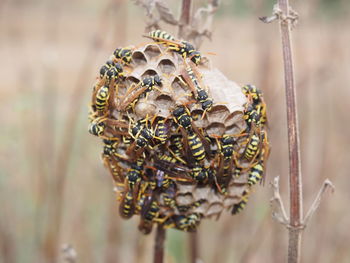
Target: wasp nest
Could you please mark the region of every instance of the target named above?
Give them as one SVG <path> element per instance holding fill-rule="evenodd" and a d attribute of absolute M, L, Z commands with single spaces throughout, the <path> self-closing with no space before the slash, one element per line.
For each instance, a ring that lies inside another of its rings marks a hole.
<path fill-rule="evenodd" d="M 140 215 L 139 229 L 146 234 L 152 230 L 153 223 L 162 224 L 164 228 L 175 228 L 186 231 L 195 231 L 201 219 L 220 215 L 223 211 L 229 209 L 233 215 L 243 209 L 253 186 L 263 178 L 264 166 L 269 150 L 265 128 L 266 118 L 266 108 L 261 92 L 252 85 L 247 85 L 242 88 L 230 81 L 219 71 L 210 67 L 208 59 L 202 56 L 190 43 L 177 40 L 166 32 L 153 31 L 147 37 L 152 39 L 151 43 L 138 47 L 118 48 L 100 70 L 100 75 L 93 90 L 89 132 L 103 139 L 103 148 L 102 159 L 114 179 L 119 203 L 120 215 L 124 218 Z"/>

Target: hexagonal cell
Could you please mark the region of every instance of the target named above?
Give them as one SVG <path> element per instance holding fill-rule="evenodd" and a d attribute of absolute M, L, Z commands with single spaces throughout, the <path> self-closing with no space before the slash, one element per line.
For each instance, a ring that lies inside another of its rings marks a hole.
<path fill-rule="evenodd" d="M 189 95 L 191 94 L 188 90 L 186 86 L 184 86 L 182 82 L 177 78 L 179 77 L 175 77 L 172 83 L 171 82 L 171 87 L 173 91 L 173 93 L 177 95 L 177 97 Z"/>
<path fill-rule="evenodd" d="M 223 208 L 223 206 L 221 202 L 213 202 L 215 203 L 211 203 L 208 208 L 206 212 L 208 217 L 209 216 L 210 216 L 221 213 Z"/>
<path fill-rule="evenodd" d="M 150 101 L 144 98 L 137 102 L 136 104 L 134 108 L 135 108 L 135 113 L 142 118 L 145 118 L 148 114 L 148 116 L 152 116 L 156 114 L 157 108 L 155 104 Z"/>
<path fill-rule="evenodd" d="M 155 100 L 156 105 L 159 110 L 167 110 L 165 111 L 169 112 L 169 109 L 173 108 L 175 104 L 171 97 L 167 95 L 163 94 L 157 96 Z M 164 115 L 163 117 L 165 117 Z"/>
<path fill-rule="evenodd" d="M 224 133 L 231 135 L 237 135 L 243 132 L 243 131 L 245 131 L 238 127 L 235 123 L 234 125 L 232 125 L 228 127 L 226 127 L 226 132 Z"/>
<path fill-rule="evenodd" d="M 229 112 L 228 108 L 224 105 L 214 105 L 211 111 L 207 112 L 209 122 L 219 122 L 224 123 L 225 120 L 229 114 Z"/>
<path fill-rule="evenodd" d="M 144 54 L 140 51 L 135 51 L 132 55 L 132 60 L 134 64 L 139 65 L 143 65 L 147 64 L 147 60 Z"/>
<path fill-rule="evenodd" d="M 205 130 L 209 136 L 217 135 L 218 136 L 222 136 L 225 132 L 226 129 L 225 128 L 224 124 L 217 122 L 215 122 L 208 125 Z"/>
<path fill-rule="evenodd" d="M 151 45 L 153 44 L 149 45 L 144 49 L 144 52 L 147 57 L 147 58 L 152 59 L 155 57 L 157 57 L 161 54 L 161 50 L 160 49 L 157 45 Z"/>
<path fill-rule="evenodd" d="M 224 122 L 226 126 L 230 126 L 237 123 L 237 122 L 242 121 L 243 118 L 242 114 L 243 116 L 242 112 L 238 111 L 234 112 L 228 115 L 227 117 L 224 121 Z"/>
<path fill-rule="evenodd" d="M 181 193 L 176 196 L 176 203 L 179 205 L 188 205 L 192 203 L 193 203 L 193 197 L 191 193 Z"/>
<path fill-rule="evenodd" d="M 139 79 L 133 76 L 128 76 L 125 81 L 126 85 L 126 86 L 130 87 L 131 85 L 135 85 L 135 84 L 137 85 L 140 81 Z"/>
<path fill-rule="evenodd" d="M 192 110 L 191 113 L 192 120 L 193 120 L 195 125 L 198 127 L 202 128 L 207 126 L 208 125 L 208 121 L 206 115 L 203 116 L 203 112 L 205 112 L 201 109 L 194 109 L 196 110 Z"/>
<path fill-rule="evenodd" d="M 153 69 L 149 69 L 145 71 L 142 75 L 142 79 L 144 79 L 144 78 L 158 75 L 158 73 Z"/>
<path fill-rule="evenodd" d="M 162 59 L 159 63 L 157 67 L 162 73 L 166 74 L 170 74 L 174 72 L 175 72 L 176 68 L 174 63 L 169 59 Z"/>

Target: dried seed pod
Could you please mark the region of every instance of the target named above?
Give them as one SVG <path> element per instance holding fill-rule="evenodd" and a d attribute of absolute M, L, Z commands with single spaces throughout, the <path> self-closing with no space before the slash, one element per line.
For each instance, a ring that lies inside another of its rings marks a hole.
<path fill-rule="evenodd" d="M 242 88 L 232 81 L 228 80 L 218 69 L 211 67 L 208 59 L 201 56 L 198 51 L 191 50 L 188 42 L 178 41 L 169 38 L 164 41 L 160 41 L 128 49 L 128 61 L 124 63 L 123 76 L 117 77 L 112 81 L 107 81 L 102 75 L 93 92 L 90 119 L 93 124 L 100 120 L 108 120 L 103 122 L 103 128 L 93 133 L 104 139 L 103 159 L 117 185 L 121 214 L 125 219 L 135 214 L 140 214 L 140 230 L 144 233 L 150 233 L 153 223 L 161 223 L 166 228 L 175 228 L 186 231 L 195 231 L 202 218 L 217 217 L 228 208 L 235 214 L 244 208 L 251 189 L 259 181 L 263 179 L 264 168 L 269 152 L 269 146 L 266 129 L 266 106 L 260 91 L 250 84 Z M 103 87 L 103 92 L 95 89 Z"/>

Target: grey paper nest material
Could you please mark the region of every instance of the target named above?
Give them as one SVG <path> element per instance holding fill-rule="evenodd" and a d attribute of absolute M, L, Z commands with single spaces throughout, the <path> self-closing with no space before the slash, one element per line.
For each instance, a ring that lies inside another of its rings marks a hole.
<path fill-rule="evenodd" d="M 125 218 L 140 215 L 139 229 L 146 234 L 150 232 L 154 223 L 162 224 L 166 228 L 175 228 L 186 231 L 194 231 L 202 219 L 213 216 L 218 217 L 223 211 L 229 209 L 234 215 L 244 207 L 252 187 L 262 179 L 269 148 L 265 127 L 266 119 L 266 108 L 261 92 L 250 84 L 242 88 L 232 81 L 228 80 L 219 70 L 210 66 L 208 59 L 197 55 L 198 60 L 193 59 L 196 51 L 183 52 L 182 47 L 188 42 L 168 42 L 154 38 L 155 42 L 135 48 L 117 49 L 100 71 L 100 77 L 94 87 L 91 106 L 89 131 L 104 140 L 102 159 L 115 181 L 121 217 Z"/>

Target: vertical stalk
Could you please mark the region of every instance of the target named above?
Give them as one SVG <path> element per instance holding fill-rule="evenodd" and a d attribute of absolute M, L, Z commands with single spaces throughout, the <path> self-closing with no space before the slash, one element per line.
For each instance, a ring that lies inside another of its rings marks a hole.
<path fill-rule="evenodd" d="M 163 263 L 164 257 L 164 244 L 166 236 L 166 232 L 162 224 L 158 224 L 157 227 L 155 239 L 154 252 L 154 263 Z"/>
<path fill-rule="evenodd" d="M 298 124 L 296 102 L 296 91 L 294 77 L 294 73 L 292 55 L 290 33 L 290 23 L 287 21 L 282 19 L 280 23 L 282 43 L 284 67 L 284 71 L 286 95 L 287 112 L 288 134 L 289 156 L 289 177 L 290 199 L 290 224 L 289 233 L 288 256 L 288 263 L 296 262 L 300 262 L 300 256 L 302 216 L 302 191 L 301 170 L 299 144 Z M 279 9 L 281 10 L 283 15 L 289 16 L 289 5 L 288 0 L 278 0 Z"/>
<path fill-rule="evenodd" d="M 193 232 L 195 233 L 189 233 L 190 252 L 190 262 L 192 263 L 196 263 L 196 262 L 198 255 L 198 232 Z"/>

